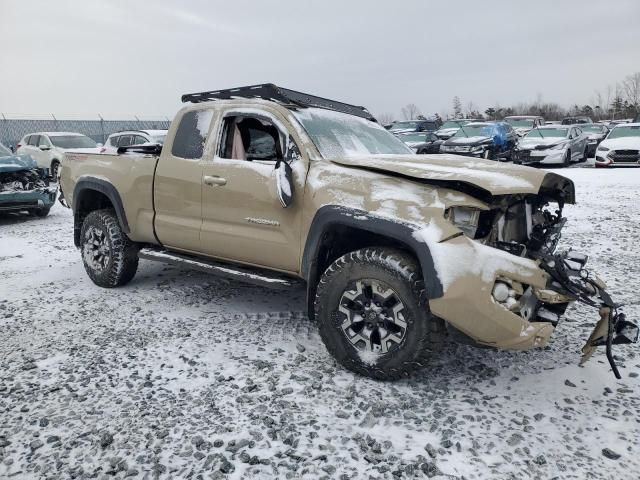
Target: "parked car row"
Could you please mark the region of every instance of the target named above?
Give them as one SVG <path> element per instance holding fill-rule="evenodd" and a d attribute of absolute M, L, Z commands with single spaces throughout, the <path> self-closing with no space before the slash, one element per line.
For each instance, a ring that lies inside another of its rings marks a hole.
<path fill-rule="evenodd" d="M 501 121 L 482 121 L 471 119 L 460 119 L 448 120 L 436 131 L 429 130 L 426 123 L 414 122 L 414 130 L 408 131 L 404 128 L 413 122 L 400 122 L 391 126 L 390 130 L 417 154 L 445 153 L 499 160 L 509 160 L 528 165 L 569 165 L 573 162 L 579 162 L 595 155 L 597 168 L 614 165 L 640 165 L 640 122 L 630 123 L 627 119 L 595 123 L 587 116 L 567 117 L 560 121 L 547 122 L 540 116 L 510 116 Z M 416 131 L 420 123 L 426 131 Z"/>
<path fill-rule="evenodd" d="M 57 179 L 65 153 L 71 152 L 80 153 L 116 153 L 118 148 L 124 146 L 149 144 L 150 145 L 162 144 L 168 130 L 130 130 L 115 133 L 110 135 L 104 145 L 96 142 L 88 136 L 74 132 L 38 132 L 25 135 L 16 146 L 16 155 L 30 155 L 40 168 L 48 169 L 52 178 Z"/>

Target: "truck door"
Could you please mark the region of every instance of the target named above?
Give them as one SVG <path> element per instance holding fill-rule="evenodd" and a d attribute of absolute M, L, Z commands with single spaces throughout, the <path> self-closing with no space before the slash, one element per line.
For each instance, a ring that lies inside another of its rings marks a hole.
<path fill-rule="evenodd" d="M 300 231 L 302 200 L 308 161 L 306 153 L 298 155 L 290 162 L 293 172 L 293 203 L 285 208 L 279 198 L 275 167 L 278 161 L 282 161 L 289 151 L 297 151 L 294 143 L 300 144 L 294 131 L 286 131 L 288 123 L 277 111 L 261 113 L 249 112 L 231 108 L 224 113 L 218 125 L 215 155 L 203 163 L 202 182 L 202 222 L 200 250 L 205 254 L 222 259 L 228 259 L 288 272 L 297 272 L 299 268 L 300 252 Z"/>
<path fill-rule="evenodd" d="M 200 232 L 202 221 L 202 159 L 205 152 L 205 146 L 213 118 L 213 109 L 201 109 L 188 111 L 178 114 L 172 125 L 158 163 L 153 181 L 155 217 L 154 223 L 156 235 L 162 244 L 176 249 L 197 252 L 200 248 Z"/>

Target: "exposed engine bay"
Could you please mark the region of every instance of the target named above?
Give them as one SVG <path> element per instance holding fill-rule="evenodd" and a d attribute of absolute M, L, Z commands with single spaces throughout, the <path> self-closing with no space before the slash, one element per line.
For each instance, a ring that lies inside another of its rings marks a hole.
<path fill-rule="evenodd" d="M 49 186 L 49 182 L 46 176 L 43 174 L 41 169 L 34 168 L 34 169 L 0 173 L 0 192 L 10 192 L 31 191 L 41 189 L 47 189 Z"/>
<path fill-rule="evenodd" d="M 587 256 L 571 250 L 564 252 L 556 253 L 556 248 L 561 238 L 561 232 L 567 220 L 562 216 L 564 200 L 541 195 L 502 196 L 492 203 L 489 210 L 481 210 L 463 207 L 452 207 L 446 213 L 447 217 L 469 237 L 481 243 L 507 252 L 514 255 L 535 260 L 550 277 L 546 288 L 540 289 L 503 277 L 497 278 L 492 291 L 493 300 L 508 310 L 519 315 L 528 322 L 550 322 L 555 328 L 570 302 L 577 301 L 598 308 L 601 318 L 583 350 L 582 363 L 589 358 L 597 346 L 606 345 L 608 359 L 616 377 L 620 378 L 610 347 L 615 344 L 635 343 L 638 338 L 638 327 L 628 321 L 608 294 L 605 283 L 586 269 Z"/>

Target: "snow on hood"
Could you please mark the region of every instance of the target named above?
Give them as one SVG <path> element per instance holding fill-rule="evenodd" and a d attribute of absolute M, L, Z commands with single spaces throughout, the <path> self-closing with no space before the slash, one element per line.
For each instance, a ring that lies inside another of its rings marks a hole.
<path fill-rule="evenodd" d="M 343 166 L 360 168 L 375 171 L 393 172 L 405 176 L 430 181 L 463 183 L 476 186 L 488 192 L 492 195 L 500 195 L 520 193 L 531 194 L 538 193 L 545 177 L 549 175 L 564 178 L 558 175 L 533 168 L 455 155 L 442 154 L 438 155 L 379 155 L 333 159 L 332 162 Z"/>
<path fill-rule="evenodd" d="M 460 128 L 451 127 L 453 128 L 450 128 L 440 129 L 435 132 L 436 134 L 451 135 L 456 133 L 459 129 Z"/>
<path fill-rule="evenodd" d="M 605 147 L 611 150 L 626 149 L 640 149 L 640 137 L 620 137 L 622 138 L 606 139 L 600 143 L 600 147 Z"/>
<path fill-rule="evenodd" d="M 543 138 L 539 137 L 526 137 L 521 139 L 519 143 L 519 148 L 533 148 L 537 146 L 549 146 L 558 144 L 568 141 L 563 137 L 547 137 Z"/>
<path fill-rule="evenodd" d="M 447 145 L 456 144 L 470 144 L 479 143 L 485 141 L 490 141 L 492 137 L 484 136 L 473 136 L 469 137 L 457 137 L 449 139 L 446 143 Z"/>
<path fill-rule="evenodd" d="M 30 155 L 26 154 L 22 155 L 13 155 L 0 157 L 0 173 L 7 173 L 20 171 L 33 169 L 37 168 L 37 164 Z"/>

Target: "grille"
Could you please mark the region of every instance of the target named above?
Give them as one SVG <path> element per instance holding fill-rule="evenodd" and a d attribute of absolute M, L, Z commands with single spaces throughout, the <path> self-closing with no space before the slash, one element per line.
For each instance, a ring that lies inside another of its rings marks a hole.
<path fill-rule="evenodd" d="M 615 161 L 613 162 L 618 162 L 622 163 L 626 162 L 633 163 L 640 161 L 640 155 L 638 150 L 616 150 L 609 156 Z"/>

